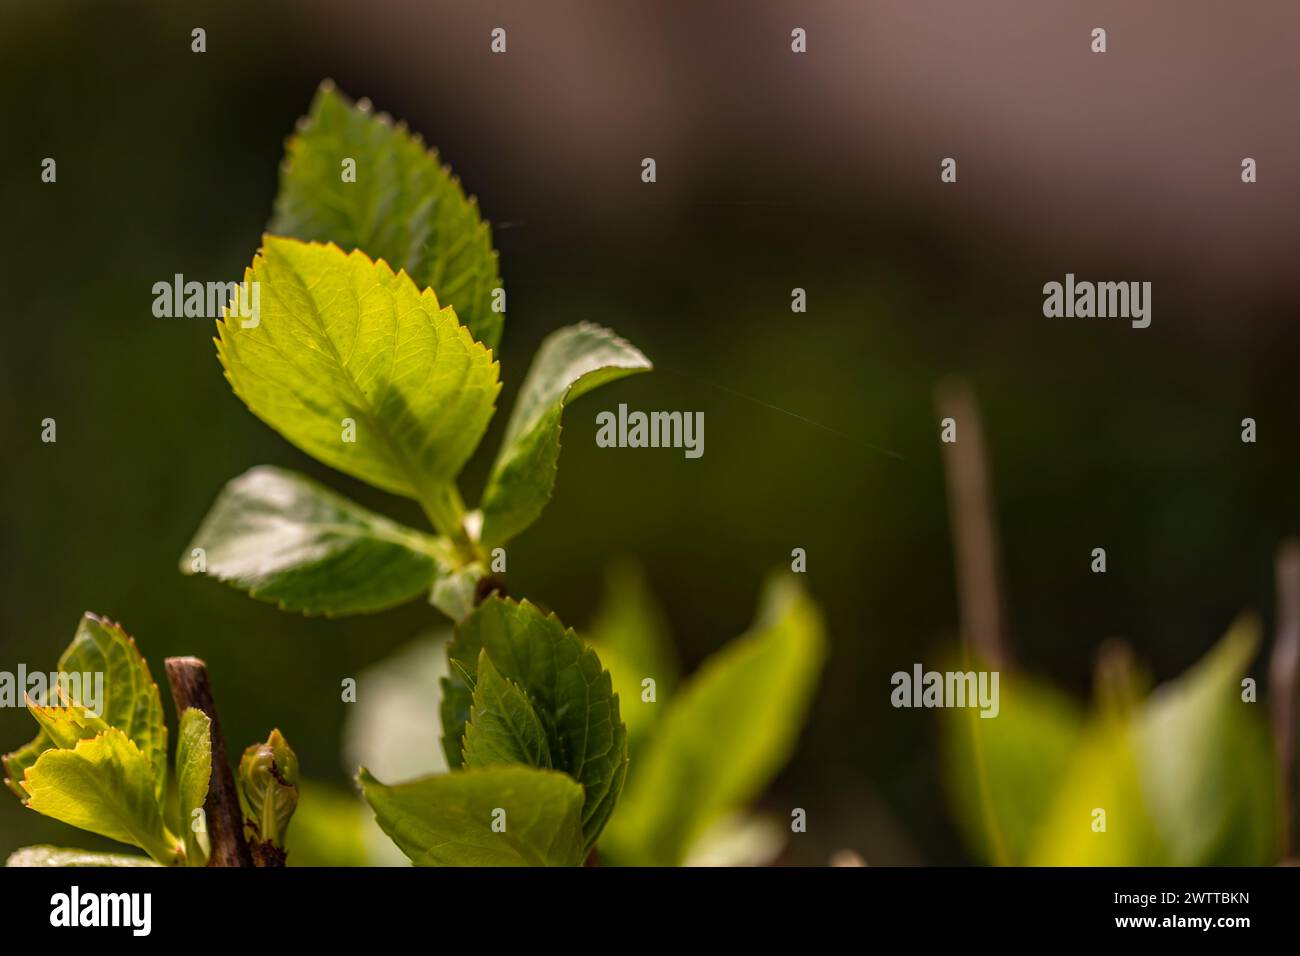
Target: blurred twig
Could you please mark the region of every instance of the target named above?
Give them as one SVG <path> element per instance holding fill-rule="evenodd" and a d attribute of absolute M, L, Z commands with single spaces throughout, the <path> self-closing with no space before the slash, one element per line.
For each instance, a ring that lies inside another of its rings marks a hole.
<path fill-rule="evenodd" d="M 960 607 L 960 630 L 965 665 L 988 666 L 1001 670 L 1010 663 L 1003 639 L 1004 620 L 996 534 L 979 410 L 973 394 L 966 382 L 954 379 L 942 382 L 936 390 L 936 402 L 941 418 L 951 418 L 955 425 L 955 441 L 942 443 L 955 557 L 955 565 Z M 1011 863 L 992 801 L 977 714 L 971 710 L 968 722 L 976 775 L 992 861 L 1001 867 Z"/>
<path fill-rule="evenodd" d="M 1300 541 L 1288 538 L 1279 549 L 1275 566 L 1277 613 L 1275 640 L 1270 662 L 1270 698 L 1275 741 L 1281 778 L 1283 839 L 1284 855 L 1290 856 L 1294 850 L 1294 776 L 1296 741 L 1296 709 L 1297 669 L 1300 664 Z"/>
<path fill-rule="evenodd" d="M 941 418 L 951 418 L 956 425 L 955 441 L 942 444 L 954 544 L 957 585 L 959 594 L 961 635 L 980 659 L 995 667 L 1002 668 L 1012 664 L 1004 641 L 1004 608 L 1001 590 L 997 541 L 979 410 L 972 391 L 963 380 L 947 380 L 936 389 L 936 402 Z"/>

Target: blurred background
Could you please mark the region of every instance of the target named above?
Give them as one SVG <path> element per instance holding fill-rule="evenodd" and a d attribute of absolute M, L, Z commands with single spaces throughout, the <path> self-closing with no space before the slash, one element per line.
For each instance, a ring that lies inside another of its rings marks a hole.
<path fill-rule="evenodd" d="M 1183 671 L 1248 607 L 1273 623 L 1273 552 L 1300 524 L 1296 222 L 1300 220 L 1300 129 L 1295 122 L 1300 7 L 1282 2 L 833 2 L 441 2 L 333 0 L 177 4 L 8 0 L 0 14 L 0 272 L 3 276 L 0 667 L 51 668 L 86 609 L 123 621 L 160 677 L 164 656 L 195 653 L 208 661 L 232 752 L 280 727 L 311 777 L 346 787 L 339 684 L 440 622 L 427 605 L 339 621 L 303 620 L 176 569 L 182 551 L 224 482 L 260 462 L 299 468 L 371 507 L 422 528 L 418 509 L 316 465 L 249 414 L 221 378 L 209 320 L 153 317 L 153 282 L 238 278 L 269 218 L 284 141 L 322 78 L 406 121 L 442 152 L 492 223 L 510 300 L 501 357 L 505 410 L 546 333 L 583 318 L 611 326 L 642 348 L 658 369 L 608 388 L 570 409 L 556 496 L 540 522 L 510 547 L 509 585 L 581 627 L 599 602 L 605 565 L 616 555 L 637 558 L 664 606 L 687 670 L 749 625 L 763 574 L 807 549 L 807 586 L 826 612 L 833 656 L 798 752 L 765 802 L 807 808 L 811 826 L 789 858 L 815 864 L 850 846 L 872 863 L 970 863 L 942 790 L 935 714 L 889 707 L 890 673 L 939 664 L 957 642 L 958 614 L 934 386 L 950 374 L 967 378 L 981 404 L 1001 542 L 1009 641 L 1021 666 L 1084 699 L 1100 642 L 1121 635 L 1158 681 Z M 705 411 L 706 455 L 693 461 L 671 452 L 596 450 L 594 414 L 623 400 L 635 408 Z M 1070 271 L 1081 279 L 1153 281 L 1153 324 L 1043 318 L 1041 287 Z M 85 837 L 0 799 L 0 854 L 29 843 L 85 844 Z M 0 710 L 0 751 L 30 740 L 35 726 L 23 710 Z M 500 413 L 463 485 L 475 499 L 507 417 Z M 1108 574 L 1089 573 L 1092 548 L 1107 548 Z M 489 53 L 492 28 L 507 29 L 508 54 Z M 957 158 L 958 183 L 940 184 L 939 162 Z M 1108 29 L 1108 53 L 1088 51 L 1094 26 Z M 1242 157 L 1258 160 L 1259 182 L 1240 183 Z M 190 29 L 207 29 L 207 53 L 190 53 Z M 792 28 L 807 30 L 808 54 L 790 53 Z M 57 185 L 39 181 L 45 156 L 57 158 Z M 658 182 L 640 182 L 641 158 L 656 158 Z M 1258 420 L 1258 443 L 1239 441 L 1245 416 Z M 807 290 L 807 314 L 791 314 L 792 288 Z M 58 444 L 39 441 L 45 417 L 57 419 Z"/>

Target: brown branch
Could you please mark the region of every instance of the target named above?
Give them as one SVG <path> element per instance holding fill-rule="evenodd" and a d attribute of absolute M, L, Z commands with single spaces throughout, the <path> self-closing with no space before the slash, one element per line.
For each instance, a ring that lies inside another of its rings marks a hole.
<path fill-rule="evenodd" d="M 178 716 L 187 708 L 193 707 L 203 712 L 210 720 L 212 752 L 212 768 L 208 792 L 204 808 L 211 849 L 208 865 L 219 867 L 252 867 L 253 861 L 243 831 L 243 817 L 233 775 L 227 758 L 224 740 L 205 663 L 196 657 L 174 657 L 165 659 L 165 666 Z"/>
<path fill-rule="evenodd" d="M 1270 696 L 1275 745 L 1278 757 L 1282 796 L 1283 841 L 1284 855 L 1289 856 L 1294 850 L 1294 774 L 1296 750 L 1296 712 L 1297 670 L 1300 665 L 1300 541 L 1289 539 L 1279 548 L 1275 571 L 1277 612 L 1276 635 L 1270 660 Z"/>
<path fill-rule="evenodd" d="M 1011 662 L 1004 640 L 1005 625 L 997 539 L 979 409 L 971 389 L 963 380 L 948 380 L 936 389 L 936 403 L 941 418 L 952 418 L 956 428 L 954 442 L 942 444 L 954 543 L 956 574 L 960 606 L 960 625 L 962 637 L 984 662 L 998 668 L 1010 666 Z"/>

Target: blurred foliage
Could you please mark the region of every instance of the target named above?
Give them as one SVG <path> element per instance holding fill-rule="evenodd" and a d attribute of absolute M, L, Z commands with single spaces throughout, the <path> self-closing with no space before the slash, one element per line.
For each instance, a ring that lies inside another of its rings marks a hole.
<path fill-rule="evenodd" d="M 1208 655 L 1187 672 L 1142 699 L 1140 678 L 1128 671 L 1124 657 L 1111 656 L 1103 673 L 1094 714 L 1083 720 L 1067 698 L 1032 679 L 1017 674 L 1003 684 L 999 718 L 985 721 L 973 710 L 944 710 L 948 789 L 965 836 L 975 853 L 988 862 L 1037 865 L 1272 865 L 1281 860 L 1279 776 L 1262 706 L 1244 692 L 1243 679 L 1260 643 L 1258 621 L 1242 617 Z"/>
<path fill-rule="evenodd" d="M 1124 633 L 1160 680 L 1184 671 L 1211 646 L 1211 627 L 1247 606 L 1266 607 L 1277 540 L 1300 529 L 1300 404 L 1295 401 L 1294 291 L 1261 289 L 1230 301 L 1187 297 L 1177 281 L 1160 282 L 1161 318 L 1146 332 L 1042 322 L 1040 285 L 1067 265 L 939 204 L 919 211 L 901 192 L 895 205 L 781 175 L 779 148 L 804 154 L 818 147 L 771 125 L 772 165 L 736 164 L 713 174 L 690 165 L 673 203 L 648 202 L 635 174 L 579 198 L 544 181 L 536 160 L 582 164 L 585 142 L 485 149 L 503 138 L 496 101 L 449 76 L 436 58 L 405 66 L 309 7 L 268 6 L 249 32 L 244 10 L 209 2 L 122 11 L 87 0 L 6 3 L 0 13 L 0 103 L 7 125 L 0 161 L 0 265 L 15 290 L 0 367 L 5 515 L 0 533 L 0 667 L 55 659 L 70 621 L 90 607 L 127 621 L 155 657 L 194 653 L 208 660 L 227 741 L 259 740 L 273 721 L 294 742 L 305 776 L 348 799 L 356 760 L 338 758 L 344 727 L 356 706 L 339 702 L 339 687 L 429 627 L 429 608 L 415 604 L 366 618 L 302 621 L 175 571 L 175 557 L 226 480 L 257 461 L 277 464 L 334 484 L 361 504 L 418 527 L 419 509 L 322 469 L 251 417 L 220 378 L 207 321 L 153 318 L 150 286 L 177 273 L 204 280 L 238 278 L 271 210 L 284 137 L 326 75 L 427 132 L 492 222 L 511 302 L 502 356 L 506 408 L 545 332 L 583 318 L 610 322 L 655 358 L 659 371 L 615 386 L 631 406 L 704 411 L 710 444 L 702 460 L 594 447 L 594 409 L 578 407 L 564 427 L 565 474 L 544 517 L 510 549 L 510 587 L 583 621 L 597 605 L 608 554 L 636 553 L 663 604 L 686 672 L 749 622 L 760 577 L 798 545 L 809 551 L 808 581 L 833 628 L 835 666 L 826 673 L 801 746 L 767 802 L 837 821 L 790 842 L 791 860 L 818 864 L 853 836 L 871 863 L 988 859 L 943 786 L 942 721 L 888 706 L 889 674 L 948 647 L 956 620 L 944 489 L 931 397 L 933 383 L 950 372 L 967 376 L 981 397 L 1000 521 L 1013 641 L 1026 672 L 1080 700 L 1099 639 Z M 73 831 L 0 800 L 0 854 L 36 841 L 66 845 Z M 0 709 L 0 741 L 26 739 L 30 716 Z M 210 33 L 202 63 L 189 52 L 189 31 L 200 16 Z M 1103 542 L 1112 560 L 1107 575 L 1087 574 L 1086 554 Z M 288 840 L 301 838 L 314 800 L 306 788 Z M 1260 443 L 1238 444 L 1239 420 L 1259 416 Z M 1100 275 L 1138 272 L 1097 248 Z M 58 187 L 38 182 L 43 156 L 59 157 Z M 792 287 L 808 289 L 809 313 L 789 313 Z M 40 421 L 58 419 L 58 445 L 39 443 Z M 1008 676 L 1002 715 L 1012 722 L 1016 692 Z M 882 131 L 867 130 L 853 148 L 876 150 Z M 470 463 L 480 483 L 492 461 L 487 453 Z M 498 419 L 483 445 L 495 450 L 505 423 Z"/>
<path fill-rule="evenodd" d="M 623 798 L 600 845 L 603 858 L 624 865 L 677 865 L 684 862 L 702 836 L 719 821 L 742 810 L 763 793 L 794 750 L 822 670 L 827 645 L 820 612 L 792 574 L 769 578 L 753 629 L 710 656 L 679 690 L 648 701 L 646 684 L 623 704 L 624 709 L 652 707 L 656 716 L 645 743 L 630 766 Z M 619 675 L 619 685 L 638 684 L 636 676 Z"/>

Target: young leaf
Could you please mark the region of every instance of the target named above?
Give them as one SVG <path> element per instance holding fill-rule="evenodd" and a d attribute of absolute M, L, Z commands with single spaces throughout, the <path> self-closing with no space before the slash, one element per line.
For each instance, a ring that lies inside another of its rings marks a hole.
<path fill-rule="evenodd" d="M 480 767 L 498 764 L 520 764 L 550 769 L 552 762 L 545 730 L 527 697 L 517 684 L 502 677 L 484 649 L 479 656 L 470 720 L 465 729 L 463 757 L 465 767 Z"/>
<path fill-rule="evenodd" d="M 584 789 L 563 773 L 508 765 L 436 775 L 389 787 L 378 782 L 363 768 L 358 775 L 366 798 L 372 806 L 379 825 L 417 866 L 578 866 L 585 857 L 580 819 Z"/>
<path fill-rule="evenodd" d="M 153 767 L 138 746 L 119 729 L 112 728 L 93 739 L 79 741 L 72 750 L 47 750 L 27 772 L 23 784 L 29 794 L 27 805 L 42 814 L 111 839 L 138 846 L 160 863 L 171 865 L 179 859 L 184 849 L 164 826 L 159 798 L 155 793 Z"/>
<path fill-rule="evenodd" d="M 285 864 L 285 843 L 290 821 L 296 812 L 300 798 L 298 757 L 278 729 L 273 729 L 266 742 L 247 747 L 240 761 L 238 779 L 245 812 L 244 823 L 255 865 L 265 867 Z"/>
<path fill-rule="evenodd" d="M 458 627 L 456 639 L 449 646 L 450 672 L 443 682 L 443 741 L 450 765 L 460 766 L 463 758 L 461 745 L 472 709 L 474 676 L 481 652 L 485 650 L 502 676 L 521 687 L 546 729 L 552 764 L 582 784 L 585 790 L 582 823 L 588 850 L 606 824 L 621 791 L 627 767 L 626 729 L 619 717 L 619 703 L 612 690 L 611 680 L 595 654 L 553 615 L 545 615 L 528 601 L 514 602 L 492 596 L 485 601 Z"/>
<path fill-rule="evenodd" d="M 536 521 L 553 492 L 560 449 L 561 418 L 566 403 L 605 383 L 652 368 L 650 361 L 638 350 L 606 329 L 588 323 L 563 328 L 549 335 L 539 349 L 517 399 L 500 450 L 488 480 L 482 503 L 483 520 L 482 539 L 488 547 L 503 544 Z"/>
<path fill-rule="evenodd" d="M 50 707 L 39 705 L 29 700 L 27 706 L 28 711 L 36 721 L 53 747 L 60 749 L 73 749 L 78 741 L 93 738 L 110 727 L 102 718 L 91 715 L 78 706 L 64 707 Z"/>
<path fill-rule="evenodd" d="M 1152 693 L 1134 730 L 1144 794 L 1173 866 L 1272 865 L 1281 853 L 1278 769 L 1265 722 L 1256 705 L 1242 701 L 1241 678 L 1246 674 L 1260 643 L 1258 619 L 1246 616 L 1236 621 L 1224 638 L 1189 671 Z"/>
<path fill-rule="evenodd" d="M 87 613 L 82 618 L 72 642 L 60 657 L 57 667 L 58 673 L 102 675 L 103 701 L 99 702 L 101 722 L 121 731 L 138 745 L 152 768 L 156 796 L 160 799 L 165 789 L 167 766 L 167 730 L 163 717 L 161 698 L 145 661 L 133 641 L 120 626 L 110 620 Z M 25 771 L 34 765 L 42 753 L 56 745 L 43 730 L 34 741 L 3 758 L 8 785 L 22 800 L 27 797 L 21 785 Z M 95 703 L 88 699 L 77 703 L 88 707 Z"/>
<path fill-rule="evenodd" d="M 321 86 L 307 116 L 289 142 L 270 232 L 300 239 L 333 242 L 348 251 L 359 249 L 408 273 L 420 286 L 433 288 L 440 300 L 452 305 L 476 339 L 495 351 L 500 338 L 504 314 L 492 308 L 493 293 L 502 285 L 488 225 L 481 221 L 475 199 L 466 197 L 458 181 L 421 140 L 383 114 L 373 114 L 365 102 L 352 105 L 328 81 Z M 354 160 L 355 181 L 344 181 L 343 163 Z"/>
<path fill-rule="evenodd" d="M 365 509 L 299 474 L 270 466 L 258 466 L 226 484 L 180 561 L 181 571 L 195 574 L 194 549 L 203 548 L 206 567 L 200 570 L 287 610 L 331 616 L 378 611 L 399 605 L 428 591 L 451 556 L 450 543 L 400 525 Z"/>
<path fill-rule="evenodd" d="M 235 392 L 256 415 L 304 451 L 335 468 L 378 487 L 419 501 L 443 534 L 459 534 L 460 505 L 453 481 L 487 427 L 499 388 L 497 364 L 485 347 L 475 342 L 450 308 L 441 308 L 432 291 L 420 292 L 409 277 L 357 251 L 347 254 L 334 245 L 311 244 L 268 236 L 244 279 L 261 290 L 257 320 L 228 313 L 218 324 L 218 354 Z"/>
<path fill-rule="evenodd" d="M 641 569 L 633 563 L 614 563 L 607 574 L 605 593 L 599 610 L 586 636 L 611 675 L 614 689 L 620 700 L 620 713 L 627 726 L 630 748 L 634 751 L 661 713 L 659 694 L 667 699 L 677 682 L 679 669 L 664 612 L 652 594 Z M 644 701 L 642 683 L 647 678 L 654 679 L 656 700 L 652 703 Z"/>
<path fill-rule="evenodd" d="M 1169 862 L 1142 795 L 1137 754 L 1133 746 L 1132 722 L 1129 717 L 1103 714 L 1086 727 L 1043 811 L 1024 864 L 1034 866 L 1162 866 Z M 1104 821 L 1105 831 L 1094 829 Z"/>
<path fill-rule="evenodd" d="M 61 848 L 45 845 L 24 847 L 14 852 L 6 860 L 5 867 L 156 867 L 160 865 L 149 858 L 137 855 L 94 852 L 79 849 Z"/>
<path fill-rule="evenodd" d="M 187 866 L 202 866 L 206 864 L 210 851 L 210 841 L 206 828 L 206 820 L 198 831 L 195 827 L 195 811 L 203 808 L 207 797 L 212 770 L 211 721 L 202 711 L 189 706 L 181 714 L 177 743 L 176 767 L 180 816 L 180 824 L 183 828 Z"/>
<path fill-rule="evenodd" d="M 768 584 L 755 628 L 708 659 L 698 673 L 685 684 L 656 727 L 629 782 L 624 801 L 602 840 L 602 854 L 620 863 L 640 865 L 679 865 L 697 838 L 724 815 L 742 808 L 760 794 L 789 756 L 808 709 L 826 651 L 820 613 L 791 578 L 777 578 Z"/>
<path fill-rule="evenodd" d="M 943 711 L 943 763 L 950 800 L 966 843 L 985 863 L 1023 864 L 1036 839 L 1037 829 L 1060 784 L 1082 732 L 1082 717 L 1068 697 L 1023 675 L 1000 674 L 998 717 L 981 719 L 978 709 L 954 708 Z M 954 669 L 970 670 L 982 664 L 959 668 L 954 661 Z"/>

